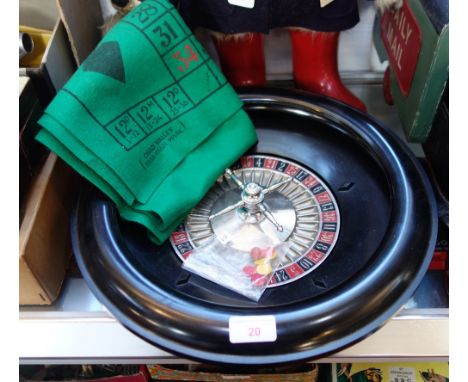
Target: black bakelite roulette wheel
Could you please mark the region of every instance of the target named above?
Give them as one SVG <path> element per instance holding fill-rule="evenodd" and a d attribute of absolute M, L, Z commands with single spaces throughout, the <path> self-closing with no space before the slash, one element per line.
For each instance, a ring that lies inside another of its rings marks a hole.
<path fill-rule="evenodd" d="M 243 90 L 241 96 L 257 130 L 259 143 L 222 175 L 166 243 L 159 247 L 153 244 L 142 227 L 120 220 L 114 205 L 91 187 L 83 193 L 75 211 L 72 223 L 73 249 L 84 278 L 97 297 L 124 326 L 154 345 L 184 357 L 206 362 L 245 365 L 273 365 L 314 359 L 339 350 L 374 332 L 402 307 L 419 284 L 428 267 L 435 243 L 437 223 L 435 201 L 428 181 L 417 160 L 401 140 L 369 116 L 332 100 L 293 90 L 263 88 Z M 183 269 L 181 264 L 206 241 L 226 234 L 230 236 L 229 245 L 242 251 L 260 245 L 264 232 L 276 243 L 288 243 L 287 253 L 276 270 L 260 300 L 256 302 Z M 232 340 L 233 323 L 239 316 L 258 323 L 267 318 L 271 337 L 254 342 Z"/>

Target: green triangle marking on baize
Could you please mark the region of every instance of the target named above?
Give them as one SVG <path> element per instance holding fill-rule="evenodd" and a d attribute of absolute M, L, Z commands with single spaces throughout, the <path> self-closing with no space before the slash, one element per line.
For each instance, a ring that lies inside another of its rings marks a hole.
<path fill-rule="evenodd" d="M 88 57 L 82 64 L 82 69 L 85 71 L 91 71 L 103 74 L 125 84 L 125 72 L 120 47 L 117 41 L 102 42 Z"/>

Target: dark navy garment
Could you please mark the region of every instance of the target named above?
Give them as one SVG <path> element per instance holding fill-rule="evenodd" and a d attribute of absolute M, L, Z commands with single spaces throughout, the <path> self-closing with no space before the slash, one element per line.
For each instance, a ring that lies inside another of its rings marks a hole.
<path fill-rule="evenodd" d="M 230 34 L 248 32 L 256 32 L 267 33 L 272 29 L 286 27 L 299 27 L 319 31 L 339 31 L 351 28 L 359 22 L 359 16 L 357 0 L 336 0 L 324 7 L 320 8 L 320 0 L 255 0 L 255 6 L 251 9 L 229 4 L 227 0 L 178 0 L 178 9 L 183 19 L 192 30 L 198 27 L 203 27 L 215 31 Z"/>

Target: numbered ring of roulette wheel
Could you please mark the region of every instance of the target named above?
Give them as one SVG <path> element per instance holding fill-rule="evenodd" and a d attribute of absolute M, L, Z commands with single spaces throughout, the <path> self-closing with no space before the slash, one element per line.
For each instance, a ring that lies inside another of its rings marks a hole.
<path fill-rule="evenodd" d="M 95 295 L 123 325 L 142 338 L 158 347 L 180 356 L 206 362 L 243 365 L 271 365 L 315 359 L 339 350 L 374 332 L 402 307 L 411 296 L 427 270 L 435 244 L 437 219 L 434 197 L 427 178 L 417 160 L 401 140 L 369 116 L 335 101 L 297 91 L 267 88 L 244 90 L 241 97 L 257 131 L 259 142 L 224 174 L 163 246 L 154 246 L 141 226 L 120 220 L 114 204 L 91 187 L 81 195 L 72 222 L 72 238 L 74 253 L 84 278 Z M 276 271 L 260 300 L 255 302 L 183 269 L 182 265 L 195 249 L 212 237 L 229 236 L 229 245 L 241 250 L 259 244 L 259 231 L 266 232 L 278 242 L 288 243 L 287 255 Z M 239 316 L 252 316 L 255 322 L 265 316 L 273 316 L 276 330 L 270 342 L 231 343 L 229 322 Z"/>
<path fill-rule="evenodd" d="M 263 248 L 285 244 L 287 249 L 269 281 L 268 288 L 275 288 L 296 281 L 319 267 L 331 252 L 338 238 L 340 223 L 339 210 L 335 198 L 323 180 L 309 169 L 277 156 L 257 155 L 244 156 L 221 177 L 198 205 L 192 211 L 170 239 L 173 249 L 182 261 L 186 260 L 193 251 L 202 250 L 209 246 L 214 237 L 225 243 L 227 248 L 248 252 L 253 248 Z"/>

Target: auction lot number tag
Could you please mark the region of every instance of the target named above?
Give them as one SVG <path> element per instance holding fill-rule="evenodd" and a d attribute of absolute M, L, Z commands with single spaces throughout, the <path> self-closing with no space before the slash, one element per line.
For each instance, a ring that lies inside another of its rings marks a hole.
<path fill-rule="evenodd" d="M 255 4 L 255 0 L 228 0 L 228 3 L 238 6 L 248 8 L 254 8 Z"/>
<path fill-rule="evenodd" d="M 231 316 L 229 319 L 229 338 L 231 343 L 244 343 L 267 342 L 274 342 L 277 338 L 276 321 L 274 315 L 264 315 L 262 316 Z"/>

